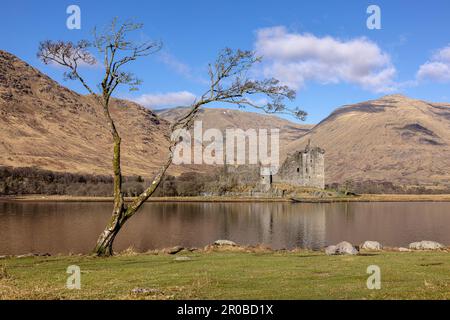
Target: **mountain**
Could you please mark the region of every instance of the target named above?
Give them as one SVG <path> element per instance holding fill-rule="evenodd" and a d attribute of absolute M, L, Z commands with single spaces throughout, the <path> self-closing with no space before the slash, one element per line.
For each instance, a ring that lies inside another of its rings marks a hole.
<path fill-rule="evenodd" d="M 36 167 L 53 171 L 92 174 L 111 174 L 112 141 L 101 108 L 92 97 L 80 95 L 60 85 L 28 64 L 9 53 L 0 50 L 0 137 L 0 165 L 16 167 Z M 122 137 L 123 170 L 125 175 L 137 175 L 148 176 L 152 175 L 165 158 L 161 156 L 167 152 L 169 129 L 169 123 L 157 116 L 149 110 L 129 101 L 114 99 L 111 108 L 112 117 L 116 120 L 119 133 Z"/>
<path fill-rule="evenodd" d="M 398 184 L 407 185 L 450 185 L 450 104 L 434 103 L 411 99 L 401 95 L 389 95 L 380 99 L 344 106 L 337 109 L 305 135 L 290 144 L 287 149 L 293 151 L 303 148 L 310 140 L 313 145 L 319 146 L 325 149 L 326 175 L 326 183 L 342 183 L 347 180 L 362 181 L 372 180 L 377 181 L 387 181 Z"/>
<path fill-rule="evenodd" d="M 348 180 L 363 181 L 385 181 L 405 185 L 450 185 L 450 104 L 434 103 L 412 99 L 399 95 L 391 95 L 379 99 L 345 106 L 337 109 L 316 126 L 301 125 L 273 116 L 237 110 L 210 108 L 202 110 L 199 119 L 203 121 L 203 129 L 214 128 L 222 130 L 229 128 L 253 129 L 266 128 L 280 128 L 281 150 L 283 156 L 304 148 L 308 141 L 325 149 L 326 183 L 342 183 Z M 61 172 L 92 174 L 111 174 L 112 141 L 100 106 L 89 96 L 81 95 L 62 86 L 12 54 L 0 50 L 0 155 L 0 166 L 33 167 Z M 125 175 L 151 176 L 163 162 L 167 152 L 170 123 L 187 110 L 180 108 L 152 111 L 130 101 L 114 99 L 110 108 L 122 138 L 122 167 Z M 191 170 L 206 171 L 212 166 L 172 166 L 170 173 L 175 174 Z"/>
<path fill-rule="evenodd" d="M 252 129 L 267 129 L 276 128 L 280 129 L 280 150 L 286 146 L 308 132 L 314 125 L 298 124 L 273 115 L 264 114 L 248 111 L 252 109 L 239 110 L 218 108 L 206 108 L 201 110 L 197 119 L 203 121 L 203 129 L 216 128 L 223 132 L 228 128 L 239 128 L 243 130 Z M 167 121 L 172 122 L 179 118 L 187 112 L 187 108 L 179 107 L 170 109 L 154 110 L 154 112 Z"/>
<path fill-rule="evenodd" d="M 0 166 L 23 167 L 35 167 L 52 171 L 89 174 L 111 175 L 112 140 L 101 108 L 92 97 L 79 94 L 62 86 L 35 68 L 11 54 L 0 50 L 0 140 Z M 167 153 L 171 122 L 185 110 L 178 108 L 160 111 L 160 117 L 150 110 L 130 101 L 117 99 L 112 99 L 111 113 L 116 122 L 118 130 L 122 138 L 122 166 L 124 175 L 140 175 L 146 177 L 151 176 L 163 162 Z M 204 130 L 212 127 L 223 129 L 230 127 L 246 129 L 251 128 L 281 128 L 282 144 L 286 145 L 306 132 L 310 126 L 299 125 L 277 117 L 235 110 L 217 109 L 201 110 L 200 120 L 203 120 Z M 187 171 L 208 171 L 212 166 L 190 165 L 188 166 L 172 166 L 168 172 L 175 175 Z"/>

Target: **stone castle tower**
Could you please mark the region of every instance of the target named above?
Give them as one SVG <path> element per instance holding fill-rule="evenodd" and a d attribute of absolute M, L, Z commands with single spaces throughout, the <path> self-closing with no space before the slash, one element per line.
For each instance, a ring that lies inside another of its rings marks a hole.
<path fill-rule="evenodd" d="M 296 186 L 313 187 L 323 189 L 325 188 L 325 172 L 324 157 L 325 151 L 318 147 L 312 147 L 310 141 L 304 150 L 295 152 L 295 153 L 288 156 L 275 175 L 266 175 L 261 177 L 261 184 L 266 186 L 275 183 L 284 183 Z"/>

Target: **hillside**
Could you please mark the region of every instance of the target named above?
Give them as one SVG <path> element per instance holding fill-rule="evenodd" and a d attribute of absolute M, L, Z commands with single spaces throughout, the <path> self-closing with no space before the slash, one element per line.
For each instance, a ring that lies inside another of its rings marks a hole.
<path fill-rule="evenodd" d="M 347 180 L 363 181 L 367 180 L 386 181 L 404 185 L 435 184 L 450 185 L 450 105 L 434 103 L 411 99 L 400 95 L 390 95 L 377 100 L 364 102 L 339 108 L 316 126 L 307 134 L 290 144 L 288 149 L 297 150 L 304 147 L 310 138 L 313 145 L 318 145 L 326 150 L 326 183 L 336 182 L 341 183 Z"/>
<path fill-rule="evenodd" d="M 101 175 L 111 175 L 112 141 L 101 108 L 92 97 L 81 95 L 62 86 L 38 70 L 11 54 L 0 50 L 0 134 L 2 138 L 0 142 L 0 166 L 23 167 L 34 167 L 52 171 Z M 159 111 L 160 117 L 150 110 L 130 101 L 114 99 L 111 108 L 111 112 L 122 138 L 122 166 L 124 175 L 151 176 L 163 162 L 167 152 L 170 122 L 186 110 L 178 108 Z M 310 126 L 296 124 L 277 117 L 235 110 L 217 109 L 201 110 L 200 118 L 206 130 L 212 127 L 222 129 L 233 127 L 245 129 L 252 128 L 281 128 L 282 147 L 308 131 Z M 209 171 L 212 166 L 172 166 L 168 172 L 175 175 L 188 171 Z"/>
<path fill-rule="evenodd" d="M 309 140 L 326 150 L 326 183 L 342 183 L 348 180 L 361 181 L 374 180 L 406 185 L 450 185 L 450 105 L 416 100 L 399 95 L 391 95 L 379 99 L 346 106 L 339 108 L 314 127 L 295 123 L 273 116 L 239 110 L 212 108 L 202 110 L 199 119 L 203 121 L 203 129 L 214 128 L 222 130 L 229 128 L 253 129 L 266 128 L 280 128 L 282 159 L 289 153 L 302 149 Z M 60 85 L 36 69 L 9 53 L 0 50 L 0 166 L 31 167 L 61 172 L 110 175 L 112 141 L 101 109 L 91 97 L 78 94 Z M 164 160 L 167 151 L 170 123 L 187 110 L 179 108 L 151 111 L 133 102 L 113 99 L 111 111 L 123 140 L 123 169 L 125 175 L 151 176 Z M 169 172 L 176 175 L 186 171 L 207 171 L 213 167 L 202 165 L 198 166 L 173 166 Z"/>
<path fill-rule="evenodd" d="M 314 125 L 298 124 L 273 115 L 264 114 L 253 112 L 251 108 L 243 110 L 238 110 L 219 108 L 206 108 L 201 110 L 197 120 L 203 120 L 203 129 L 216 128 L 223 132 L 228 128 L 239 128 L 244 130 L 251 129 L 265 129 L 276 128 L 280 129 L 280 148 L 282 149 L 291 142 L 296 140 L 301 136 L 308 132 Z M 167 121 L 173 122 L 184 114 L 187 110 L 181 107 L 177 108 L 158 110 L 153 111 Z"/>
<path fill-rule="evenodd" d="M 111 174 L 112 139 L 105 123 L 102 110 L 92 97 L 80 95 L 62 86 L 15 56 L 0 50 L 0 137 L 0 165 L 16 167 L 37 167 L 44 169 L 61 172 L 96 174 Z M 123 139 L 123 167 L 125 175 L 135 175 L 150 176 L 163 161 L 162 155 L 167 151 L 169 128 L 168 122 L 157 117 L 153 112 L 129 101 L 115 99 L 112 104 L 111 113 L 116 122 Z"/>

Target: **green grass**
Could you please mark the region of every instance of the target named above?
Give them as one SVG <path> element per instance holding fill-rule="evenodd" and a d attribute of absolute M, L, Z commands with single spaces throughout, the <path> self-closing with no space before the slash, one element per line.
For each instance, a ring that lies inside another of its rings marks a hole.
<path fill-rule="evenodd" d="M 160 254 L 124 255 L 105 259 L 85 256 L 22 258 L 0 259 L 0 299 L 450 299 L 450 256 L 448 252 L 414 252 L 408 253 L 386 252 L 356 256 L 326 256 L 322 253 L 306 251 L 296 252 L 264 252 L 215 251 L 184 254 L 193 260 L 181 262 L 174 261 L 175 256 Z M 382 286 L 381 290 L 369 290 L 366 286 L 367 275 L 366 270 L 369 265 L 377 265 L 381 268 Z M 68 290 L 65 286 L 67 277 L 66 270 L 69 265 L 78 265 L 81 269 L 81 290 Z M 161 294 L 137 295 L 131 293 L 132 288 L 160 288 Z"/>

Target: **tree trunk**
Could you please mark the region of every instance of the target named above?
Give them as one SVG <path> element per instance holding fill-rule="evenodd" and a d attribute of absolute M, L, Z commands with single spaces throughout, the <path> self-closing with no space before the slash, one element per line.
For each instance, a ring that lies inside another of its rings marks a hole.
<path fill-rule="evenodd" d="M 113 255 L 113 243 L 115 238 L 126 221 L 127 220 L 126 215 L 126 209 L 122 209 L 118 212 L 114 212 L 110 222 L 103 232 L 100 235 L 98 239 L 95 247 L 94 252 L 97 256 L 102 256 L 107 257 Z"/>
<path fill-rule="evenodd" d="M 158 187 L 162 180 L 173 159 L 173 150 L 176 145 L 178 140 L 174 139 L 169 148 L 169 154 L 165 164 L 160 169 L 147 189 L 137 197 L 134 200 L 130 205 L 125 205 L 122 190 L 122 178 L 120 162 L 120 150 L 121 140 L 116 130 L 107 108 L 105 110 L 106 115 L 111 121 L 111 127 L 114 140 L 114 155 L 113 159 L 114 179 L 114 208 L 111 220 L 105 229 L 98 238 L 94 251 L 97 256 L 103 256 L 107 257 L 113 255 L 113 243 L 121 228 L 128 219 L 133 216 L 155 191 Z M 195 115 L 195 111 L 191 111 L 192 117 Z M 197 109 L 200 105 L 196 105 Z"/>
<path fill-rule="evenodd" d="M 97 242 L 97 244 L 94 250 L 94 254 L 98 255 L 96 256 L 108 257 L 113 255 L 113 242 L 120 229 L 119 227 L 118 229 L 110 230 L 104 230 L 100 236 Z"/>
<path fill-rule="evenodd" d="M 113 255 L 113 243 L 115 238 L 126 221 L 134 215 L 151 195 L 154 193 L 161 181 L 165 173 L 172 161 L 173 154 L 171 149 L 166 162 L 160 170 L 149 187 L 129 205 L 125 205 L 122 193 L 117 194 L 114 201 L 114 208 L 111 220 L 105 229 L 98 238 L 94 253 L 98 256 L 103 256 L 107 257 Z"/>
<path fill-rule="evenodd" d="M 114 181 L 114 207 L 111 219 L 109 223 L 99 237 L 93 253 L 99 256 L 113 256 L 113 244 L 114 240 L 121 228 L 128 218 L 126 206 L 124 202 L 124 197 L 122 191 L 122 178 L 120 158 L 121 154 L 121 139 L 117 131 L 113 121 L 109 113 L 108 105 L 109 103 L 108 97 L 105 98 L 104 107 L 105 115 L 109 120 L 114 143 L 113 163 Z"/>

